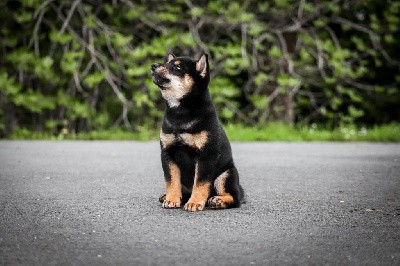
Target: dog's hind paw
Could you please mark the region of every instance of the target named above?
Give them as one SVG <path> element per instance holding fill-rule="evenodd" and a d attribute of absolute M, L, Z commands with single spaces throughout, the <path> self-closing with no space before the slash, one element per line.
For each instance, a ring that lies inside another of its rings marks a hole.
<path fill-rule="evenodd" d="M 230 196 L 217 196 L 211 197 L 208 201 L 208 205 L 210 208 L 217 209 L 223 209 L 227 208 L 233 203 L 233 199 L 232 196 L 228 195 Z"/>

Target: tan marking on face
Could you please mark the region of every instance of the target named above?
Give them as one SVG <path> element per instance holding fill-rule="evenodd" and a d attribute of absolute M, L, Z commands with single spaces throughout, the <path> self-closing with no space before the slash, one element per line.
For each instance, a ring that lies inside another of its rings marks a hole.
<path fill-rule="evenodd" d="M 189 146 L 196 149 L 200 150 L 204 147 L 208 140 L 208 132 L 206 131 L 201 131 L 201 132 L 194 134 L 184 133 L 179 135 L 183 142 Z"/>
<path fill-rule="evenodd" d="M 164 149 L 166 149 L 170 147 L 175 141 L 175 137 L 174 134 L 165 134 L 161 129 L 160 134 L 160 140 Z"/>
<path fill-rule="evenodd" d="M 182 61 L 178 60 L 174 62 L 174 65 L 178 65 L 182 63 L 180 62 Z"/>
<path fill-rule="evenodd" d="M 204 209 L 207 200 L 210 194 L 211 183 L 207 182 L 199 182 L 198 179 L 198 162 L 196 162 L 195 169 L 195 174 L 193 187 L 191 196 L 188 202 L 185 204 L 184 209 L 188 211 L 200 211 Z"/>
<path fill-rule="evenodd" d="M 165 66 L 161 66 L 157 68 L 156 71 L 157 73 L 161 74 L 165 75 L 164 76 L 168 74 L 168 70 Z"/>
<path fill-rule="evenodd" d="M 229 172 L 227 171 L 225 171 L 216 178 L 214 182 L 214 187 L 218 195 L 223 195 L 227 194 L 225 189 L 226 185 L 226 181 L 229 175 Z"/>
<path fill-rule="evenodd" d="M 181 174 L 179 167 L 174 163 L 172 162 L 169 164 L 170 180 L 166 182 L 166 196 L 162 206 L 165 208 L 179 208 L 181 204 L 182 195 Z"/>
<path fill-rule="evenodd" d="M 182 84 L 183 88 L 186 92 L 187 93 L 189 93 L 191 90 L 194 84 L 194 80 L 193 79 L 190 75 L 186 74 L 185 75 L 183 79 L 180 80 L 182 80 Z"/>
<path fill-rule="evenodd" d="M 176 107 L 180 105 L 179 100 L 180 100 L 187 94 L 191 91 L 194 84 L 194 82 L 192 78 L 187 74 L 183 77 L 182 78 L 178 76 L 171 74 L 167 73 L 164 77 L 170 80 L 169 84 L 165 85 L 165 87 L 161 92 L 162 95 L 164 99 L 168 101 L 170 107 Z"/>

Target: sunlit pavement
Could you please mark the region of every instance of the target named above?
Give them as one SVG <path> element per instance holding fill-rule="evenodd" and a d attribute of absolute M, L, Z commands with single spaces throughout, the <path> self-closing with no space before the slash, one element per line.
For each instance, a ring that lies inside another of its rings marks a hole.
<path fill-rule="evenodd" d="M 171 210 L 162 209 L 158 200 L 164 186 L 158 142 L 38 142 L 0 141 L 0 264 L 23 264 L 27 265 L 64 264 L 197 265 L 336 264 L 400 265 L 400 144 L 338 143 L 233 143 L 233 151 L 241 182 L 247 193 L 247 203 L 240 208 L 220 211 L 206 209 L 197 213 L 188 213 L 181 209 Z"/>

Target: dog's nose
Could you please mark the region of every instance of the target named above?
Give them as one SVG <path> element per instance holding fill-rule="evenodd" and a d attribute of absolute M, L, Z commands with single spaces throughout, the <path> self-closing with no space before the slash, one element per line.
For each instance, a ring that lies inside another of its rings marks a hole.
<path fill-rule="evenodd" d="M 157 63 L 153 63 L 155 64 L 152 64 L 151 69 L 151 70 L 155 71 L 154 70 L 160 66 L 161 65 Z"/>

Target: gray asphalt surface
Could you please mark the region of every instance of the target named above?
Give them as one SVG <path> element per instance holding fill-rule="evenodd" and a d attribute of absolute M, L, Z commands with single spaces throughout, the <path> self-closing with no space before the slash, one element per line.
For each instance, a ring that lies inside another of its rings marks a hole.
<path fill-rule="evenodd" d="M 239 209 L 221 210 L 207 210 L 197 213 L 189 213 L 182 210 L 167 210 L 161 208 L 157 198 L 165 191 L 157 142 L 40 142 L 0 141 L 0 264 L 47 265 L 51 264 L 76 265 L 257 265 L 322 265 L 400 265 L 400 144 L 336 143 L 233 143 L 234 158 L 247 194 L 247 203 Z"/>

